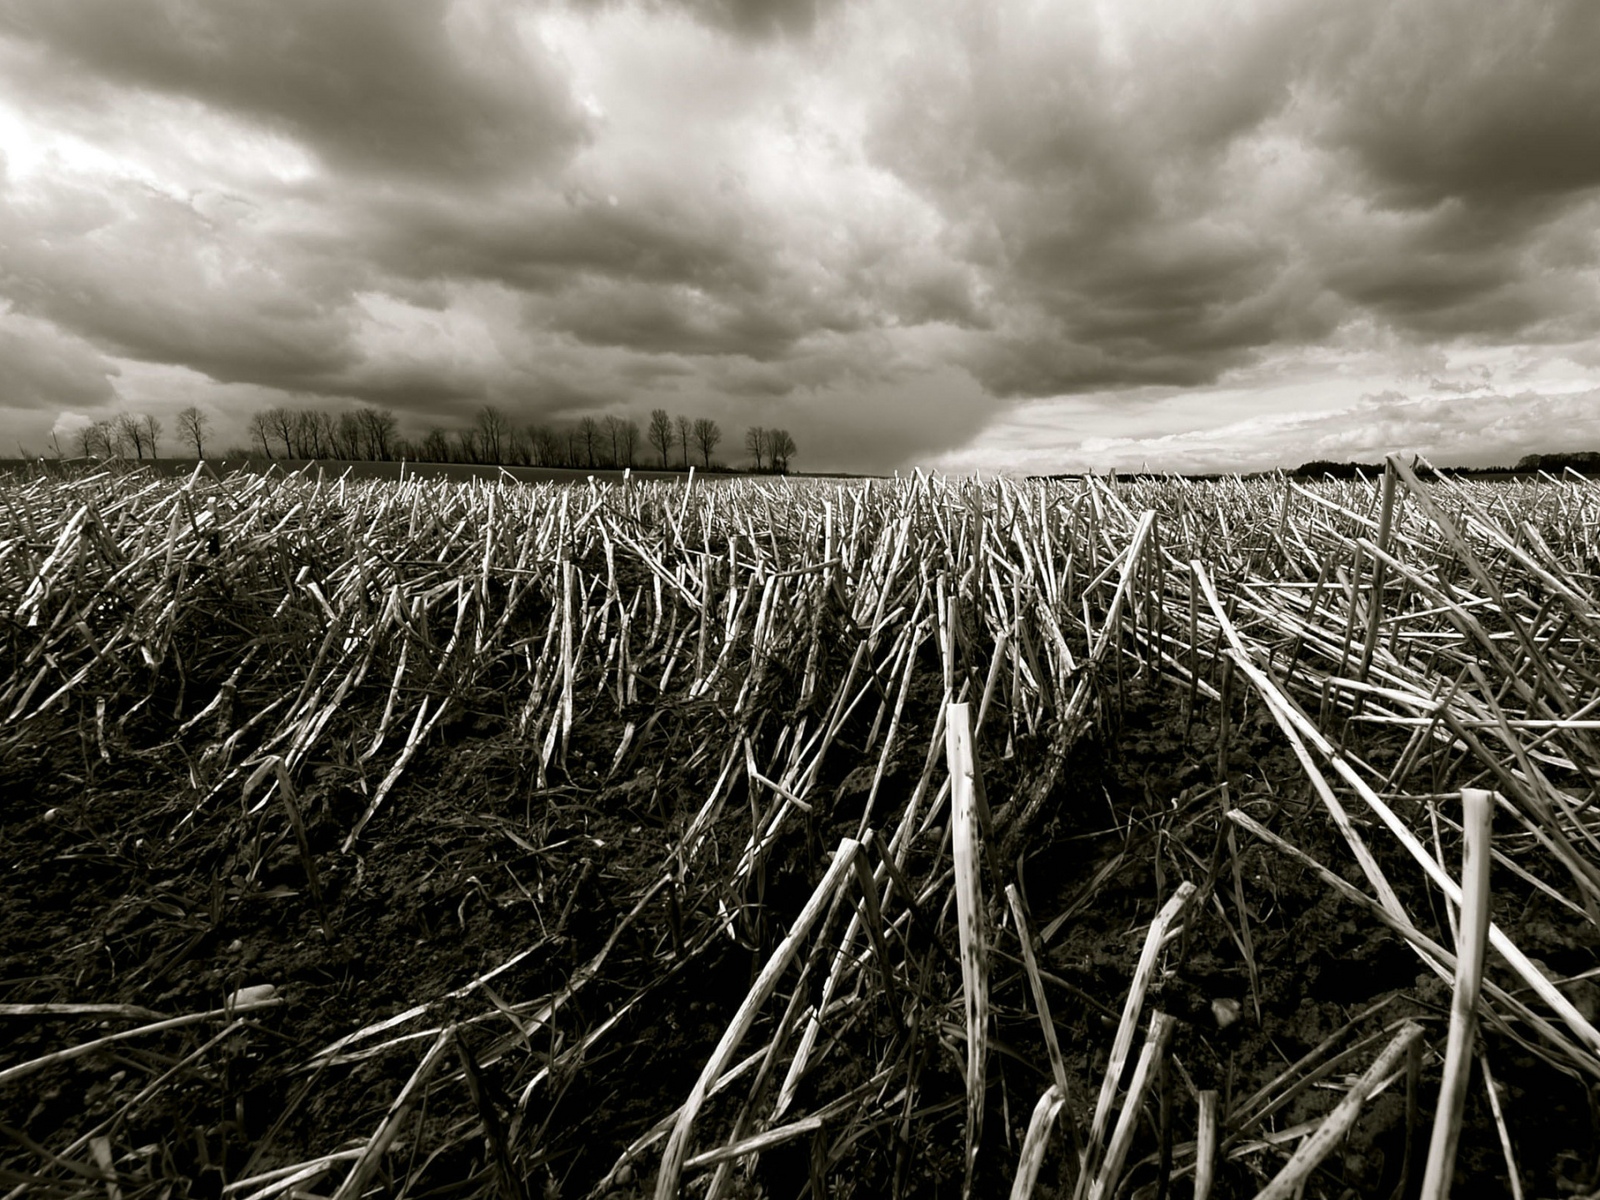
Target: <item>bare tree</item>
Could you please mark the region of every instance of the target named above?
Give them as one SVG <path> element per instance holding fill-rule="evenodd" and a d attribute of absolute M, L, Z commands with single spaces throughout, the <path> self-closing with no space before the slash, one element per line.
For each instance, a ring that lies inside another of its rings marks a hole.
<path fill-rule="evenodd" d="M 543 426 L 536 424 L 528 424 L 523 431 L 527 441 L 529 466 L 548 466 L 552 465 L 546 457 L 546 437 L 548 432 Z"/>
<path fill-rule="evenodd" d="M 579 443 L 583 446 L 586 458 L 585 465 L 592 468 L 596 465 L 595 453 L 596 445 L 600 442 L 601 429 L 598 421 L 591 416 L 585 416 L 579 423 L 577 430 Z"/>
<path fill-rule="evenodd" d="M 144 456 L 145 444 L 144 432 L 142 422 L 138 417 L 124 413 L 116 418 L 115 430 L 116 438 L 121 445 L 131 449 L 137 459 L 142 460 Z"/>
<path fill-rule="evenodd" d="M 331 411 L 320 409 L 315 412 L 319 439 L 328 457 L 333 458 L 340 457 L 338 448 L 337 433 L 340 418 Z"/>
<path fill-rule="evenodd" d="M 689 466 L 689 447 L 693 432 L 693 424 L 689 418 L 679 414 L 675 419 L 675 427 L 680 448 L 683 468 L 687 470 Z"/>
<path fill-rule="evenodd" d="M 352 460 L 359 457 L 362 439 L 361 422 L 355 413 L 346 411 L 340 414 L 335 427 L 333 441 L 335 457 L 345 460 Z"/>
<path fill-rule="evenodd" d="M 767 431 L 768 444 L 767 449 L 769 460 L 773 470 L 783 473 L 788 473 L 790 457 L 797 452 L 797 447 L 791 435 L 786 430 L 776 429 Z"/>
<path fill-rule="evenodd" d="M 108 421 L 97 421 L 86 425 L 77 431 L 74 436 L 82 457 L 91 459 L 111 456 L 112 452 L 111 432 Z"/>
<path fill-rule="evenodd" d="M 567 461 L 566 441 L 557 431 L 542 427 L 532 431 L 539 466 L 552 467 L 565 465 Z"/>
<path fill-rule="evenodd" d="M 321 456 L 318 449 L 319 434 L 315 414 L 307 410 L 297 410 L 292 413 L 291 422 L 293 440 L 295 444 L 295 457 L 306 459 L 314 459 Z"/>
<path fill-rule="evenodd" d="M 433 462 L 444 462 L 449 460 L 449 445 L 444 432 L 440 427 L 430 427 L 418 447 L 418 457 L 424 461 Z"/>
<path fill-rule="evenodd" d="M 475 463 L 480 461 L 481 446 L 478 433 L 473 428 L 456 430 L 456 451 L 453 457 L 455 461 L 466 463 Z"/>
<path fill-rule="evenodd" d="M 364 448 L 369 459 L 387 461 L 392 458 L 398 423 L 391 410 L 364 405 L 356 412 Z"/>
<path fill-rule="evenodd" d="M 610 455 L 606 465 L 613 468 L 621 466 L 623 419 L 614 415 L 607 415 L 604 419 L 603 425 L 606 437 L 610 447 Z"/>
<path fill-rule="evenodd" d="M 504 413 L 491 405 L 485 405 L 479 412 L 477 417 L 478 447 L 485 461 L 498 464 L 504 462 L 509 426 Z"/>
<path fill-rule="evenodd" d="M 694 421 L 693 432 L 695 441 L 702 455 L 704 466 L 709 469 L 711 462 L 711 454 L 722 438 L 721 429 L 715 421 L 707 418 L 698 418 Z"/>
<path fill-rule="evenodd" d="M 640 442 L 641 432 L 637 421 L 631 418 L 619 421 L 619 440 L 621 455 L 618 465 L 632 468 L 635 463 Z"/>
<path fill-rule="evenodd" d="M 282 443 L 284 447 L 284 458 L 294 458 L 293 438 L 295 431 L 295 413 L 281 405 L 268 407 L 262 414 L 266 430 L 270 437 Z"/>
<path fill-rule="evenodd" d="M 674 439 L 674 430 L 671 416 L 663 409 L 657 408 L 652 410 L 647 432 L 649 442 L 660 454 L 662 470 L 668 469 L 668 454 Z"/>
<path fill-rule="evenodd" d="M 254 448 L 264 457 L 271 457 L 270 441 L 271 431 L 266 413 L 258 411 L 252 415 L 248 424 L 248 431 Z"/>
<path fill-rule="evenodd" d="M 163 423 L 152 414 L 144 414 L 139 422 L 145 443 L 153 461 L 157 456 L 159 441 L 164 431 Z"/>
<path fill-rule="evenodd" d="M 747 428 L 744 440 L 745 448 L 751 455 L 755 463 L 756 470 L 760 471 L 763 466 L 763 458 L 767 445 L 767 431 L 763 428 L 758 426 Z"/>
<path fill-rule="evenodd" d="M 203 459 L 204 440 L 209 430 L 210 422 L 208 416 L 196 406 L 192 404 L 179 411 L 176 419 L 179 436 L 187 443 L 194 447 L 196 459 Z"/>

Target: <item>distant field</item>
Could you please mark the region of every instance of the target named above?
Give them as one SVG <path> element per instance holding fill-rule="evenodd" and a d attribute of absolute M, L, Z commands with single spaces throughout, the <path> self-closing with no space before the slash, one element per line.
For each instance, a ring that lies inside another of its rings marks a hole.
<path fill-rule="evenodd" d="M 508 477 L 524 482 L 581 483 L 590 478 L 621 480 L 624 471 L 604 469 L 574 469 L 478 464 L 352 461 L 328 460 L 251 460 L 245 466 L 230 464 L 223 469 L 246 469 L 256 471 L 274 468 L 286 471 L 324 472 L 362 480 L 385 480 L 418 479 L 463 482 L 471 480 L 492 480 Z M 649 471 L 635 468 L 630 472 L 633 479 L 681 480 L 687 477 L 687 472 Z"/>
<path fill-rule="evenodd" d="M 1400 463 L 1376 481 L 951 481 L 921 476 L 865 486 L 741 477 L 689 491 L 672 479 L 568 488 L 465 487 L 499 469 L 355 464 L 351 472 L 210 475 L 164 462 L 161 469 L 0 476 L 0 1112 L 0 1171 L 19 1196 L 569 1196 L 959 1196 L 1105 1197 L 1252 1196 L 1319 1144 L 1331 1151 L 1301 1181 L 1306 1196 L 1413 1194 L 1439 1099 L 1453 1001 L 1481 1018 L 1461 1122 L 1460 1194 L 1505 1194 L 1513 1169 L 1531 1197 L 1593 1192 L 1600 1037 L 1600 487 L 1578 480 L 1420 481 Z M 1492 939 L 1481 999 L 1457 979 L 1464 822 L 1480 802 L 1493 806 Z"/>
<path fill-rule="evenodd" d="M 378 462 L 367 460 L 307 460 L 253 457 L 242 459 L 211 458 L 206 461 L 222 475 L 245 471 L 319 472 L 361 480 L 435 479 L 462 482 L 474 479 L 489 480 L 509 477 L 522 482 L 581 483 L 589 479 L 619 481 L 625 473 L 620 469 L 598 468 L 555 468 L 452 463 Z M 754 475 L 718 468 L 708 471 L 695 467 L 697 481 L 788 478 L 836 479 L 867 478 L 863 476 L 793 473 L 787 476 Z M 161 459 L 152 461 L 120 462 L 118 466 L 147 470 L 166 476 L 188 475 L 196 465 L 195 459 Z M 688 471 L 633 468 L 630 473 L 633 480 L 683 481 L 688 477 Z M 39 459 L 0 459 L 0 471 L 38 471 L 42 460 L 46 469 L 61 470 L 61 464 Z M 74 470 L 86 469 L 83 463 L 74 461 L 65 465 Z"/>
<path fill-rule="evenodd" d="M 307 470 L 363 480 L 437 479 L 457 481 L 499 478 L 506 475 L 524 482 L 584 482 L 590 475 L 598 479 L 622 478 L 623 471 L 603 469 L 574 469 L 446 463 L 378 462 L 367 460 L 309 460 L 253 458 L 208 458 L 208 463 L 220 473 L 277 470 L 291 472 Z M 161 459 L 123 464 L 165 475 L 188 475 L 196 465 L 195 459 Z M 636 479 L 684 479 L 687 472 L 634 469 L 631 476 Z M 38 468 L 39 460 L 0 460 L 0 470 Z M 696 469 L 697 478 L 735 477 L 720 471 L 704 472 Z M 73 463 L 74 469 L 82 469 L 82 463 Z"/>

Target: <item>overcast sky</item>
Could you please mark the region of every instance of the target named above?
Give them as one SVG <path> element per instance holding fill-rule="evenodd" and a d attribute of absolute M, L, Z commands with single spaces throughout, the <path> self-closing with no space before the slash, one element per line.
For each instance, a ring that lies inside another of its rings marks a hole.
<path fill-rule="evenodd" d="M 409 432 L 463 423 L 489 402 L 526 424 L 663 408 L 722 422 L 728 459 L 747 424 L 789 428 L 803 469 L 1249 468 L 1417 449 L 1439 462 L 1477 464 L 1600 444 L 1600 5 L 1591 0 L 567 0 L 0 0 L 0 455 L 117 411 L 170 415 L 190 402 L 209 410 L 223 443 L 242 443 L 247 414 L 269 404 L 391 407 Z"/>

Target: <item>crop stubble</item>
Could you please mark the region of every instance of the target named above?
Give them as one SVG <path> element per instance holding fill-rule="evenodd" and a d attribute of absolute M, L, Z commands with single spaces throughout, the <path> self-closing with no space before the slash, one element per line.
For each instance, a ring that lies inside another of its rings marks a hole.
<path fill-rule="evenodd" d="M 1491 1190 L 1595 1188 L 1600 841 L 1593 814 L 1600 730 L 1599 487 L 1578 478 L 1465 484 L 1393 461 L 1379 481 L 946 481 L 516 484 L 46 472 L 0 480 L 0 583 L 8 616 L 0 722 L 6 869 L 0 948 L 0 1183 L 14 1195 L 792 1195 L 1191 1195 L 1384 1193 L 1422 1177 L 1455 983 L 1463 788 L 1492 796 L 1493 899 L 1475 1053 L 1452 1048 L 1453 1080 L 1468 1072 L 1455 1179 Z"/>

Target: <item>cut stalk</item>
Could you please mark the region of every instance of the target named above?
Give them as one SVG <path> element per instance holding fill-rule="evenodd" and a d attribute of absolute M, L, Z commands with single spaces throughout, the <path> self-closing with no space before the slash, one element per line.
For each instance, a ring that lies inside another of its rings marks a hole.
<path fill-rule="evenodd" d="M 981 852 L 978 809 L 979 786 L 971 732 L 969 705 L 962 703 L 947 707 L 946 750 L 952 789 L 952 849 L 955 865 L 955 891 L 966 1025 L 967 1056 L 966 1073 L 967 1107 L 963 1196 L 970 1194 L 975 1163 L 981 1141 L 986 1078 L 989 1005 L 985 920 L 981 884 Z"/>
<path fill-rule="evenodd" d="M 1218 1093 L 1212 1088 L 1199 1093 L 1196 1145 L 1194 1200 L 1208 1200 L 1214 1182 L 1216 1158 L 1218 1146 Z"/>
<path fill-rule="evenodd" d="M 1143 1003 L 1156 968 L 1158 958 L 1168 930 L 1181 914 L 1196 890 L 1194 884 L 1184 881 L 1158 913 L 1147 934 L 1113 1043 L 1107 1070 L 1102 1082 L 1094 1113 L 1079 1180 L 1074 1194 L 1076 1200 L 1083 1200 L 1099 1164 L 1099 1148 L 1108 1124 L 1113 1100 L 1136 1032 Z"/>
<path fill-rule="evenodd" d="M 1025 970 L 1028 978 L 1057 1089 L 1064 1097 L 1071 1093 L 1054 1023 L 1033 948 L 1031 935 L 1016 885 L 1007 885 L 1006 895 L 1019 938 Z"/>
<path fill-rule="evenodd" d="M 835 893 L 846 882 L 860 847 L 852 838 L 843 838 L 830 867 L 791 927 L 789 934 L 771 956 L 711 1055 L 679 1113 L 665 1149 L 655 1191 L 656 1200 L 671 1200 L 678 1195 L 679 1181 L 687 1156 L 688 1139 L 712 1082 L 717 1079 L 752 1026 L 759 1011 L 798 952 L 802 942 Z"/>
<path fill-rule="evenodd" d="M 1174 1019 L 1165 1013 L 1157 1012 L 1153 1015 L 1148 1033 L 1128 1089 L 1124 1105 L 1110 1140 L 1104 1161 L 1089 1191 L 1090 1200 L 1107 1200 L 1115 1194 L 1127 1152 L 1132 1142 L 1146 1094 L 1156 1074 L 1155 1068 L 1163 1055 L 1174 1028 Z"/>
<path fill-rule="evenodd" d="M 1422 1035 L 1422 1027 L 1412 1022 L 1407 1022 L 1319 1127 L 1303 1142 L 1285 1166 L 1257 1196 L 1255 1200 L 1288 1200 L 1299 1193 L 1312 1172 L 1349 1132 L 1370 1095 L 1407 1053 L 1410 1044 Z"/>
<path fill-rule="evenodd" d="M 1054 1123 L 1066 1101 L 1066 1096 L 1059 1085 L 1052 1085 L 1041 1097 L 1034 1109 L 1023 1143 L 1017 1171 L 1010 1194 L 1011 1200 L 1027 1200 L 1031 1196 L 1044 1161 Z"/>
<path fill-rule="evenodd" d="M 1449 1195 L 1468 1084 L 1489 923 L 1490 891 L 1492 793 L 1476 789 L 1462 790 L 1464 836 L 1460 930 L 1448 1039 L 1440 1091 L 1421 1194 L 1422 1200 L 1442 1200 Z"/>

